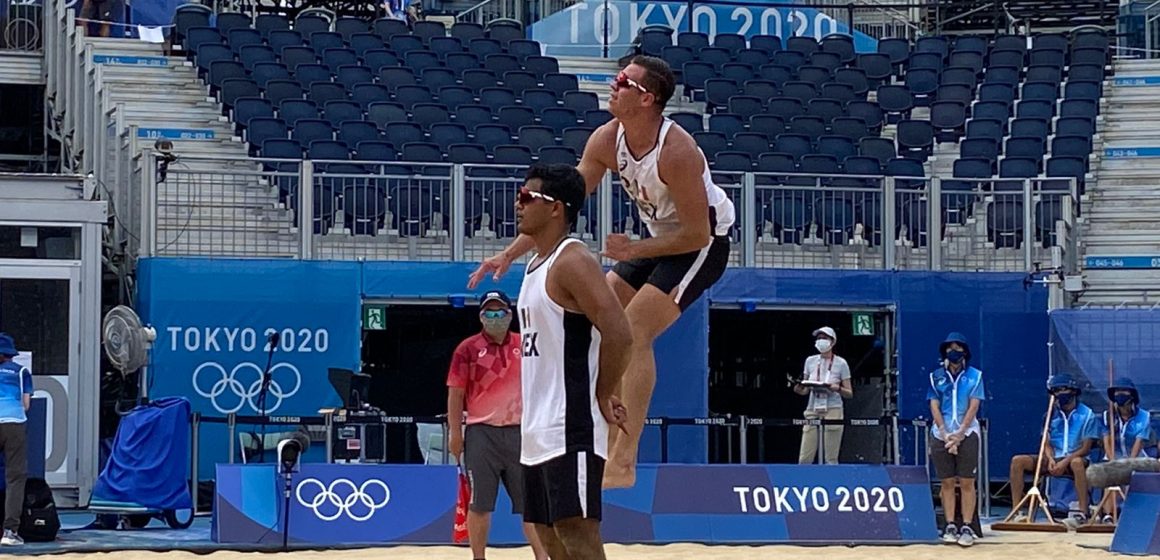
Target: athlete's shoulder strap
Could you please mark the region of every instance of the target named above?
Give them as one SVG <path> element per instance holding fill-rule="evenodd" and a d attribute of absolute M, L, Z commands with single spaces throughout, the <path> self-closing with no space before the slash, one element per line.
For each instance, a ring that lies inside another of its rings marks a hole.
<path fill-rule="evenodd" d="M 546 268 L 550 269 L 558 257 L 567 246 L 577 243 L 583 243 L 578 238 L 568 237 L 561 241 L 551 255 L 547 259 L 544 265 Z"/>

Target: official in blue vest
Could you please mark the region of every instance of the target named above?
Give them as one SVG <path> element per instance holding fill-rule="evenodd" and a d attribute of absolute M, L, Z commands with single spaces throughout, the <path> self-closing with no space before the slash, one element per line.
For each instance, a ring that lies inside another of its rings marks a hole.
<path fill-rule="evenodd" d="M 968 364 L 971 358 L 970 347 L 962 334 L 953 331 L 939 347 L 943 365 L 930 373 L 927 395 L 933 420 L 928 446 L 931 461 L 941 485 L 940 495 L 946 521 L 946 525 L 942 538 L 944 542 L 970 546 L 976 537 L 971 527 L 977 508 L 975 484 L 978 468 L 980 429 L 977 415 L 985 394 L 982 372 Z M 956 527 L 956 487 L 961 495 L 962 528 Z"/>
<path fill-rule="evenodd" d="M 1114 407 L 1106 413 L 1104 419 L 1106 434 L 1104 438 L 1104 449 L 1110 458 L 1120 459 L 1144 456 L 1157 457 L 1157 446 L 1156 435 L 1151 426 L 1150 412 L 1140 406 L 1139 394 L 1132 380 L 1125 377 L 1117 379 L 1107 390 L 1108 397 Z M 1107 450 L 1115 450 L 1111 454 Z"/>
<path fill-rule="evenodd" d="M 30 370 L 12 361 L 18 354 L 12 337 L 0 332 L 0 448 L 3 452 L 5 460 L 6 494 L 2 536 L 0 536 L 0 546 L 17 546 L 25 544 L 18 533 L 23 506 L 27 467 L 27 454 L 26 413 L 30 406 L 33 387 Z"/>
<path fill-rule="evenodd" d="M 1049 379 L 1047 391 L 1055 397 L 1055 405 L 1049 412 L 1050 420 L 1046 445 L 1043 456 L 1043 473 L 1054 477 L 1071 476 L 1074 480 L 1080 511 L 1077 521 L 1084 521 L 1089 511 L 1089 491 L 1085 468 L 1090 464 L 1089 455 L 1094 445 L 1103 439 L 1104 426 L 1097 414 L 1078 400 L 1083 390 L 1077 380 L 1066 374 L 1056 374 Z M 1036 468 L 1036 455 L 1018 455 L 1012 458 L 1010 470 L 1010 480 L 1013 501 L 1016 505 L 1022 500 L 1024 493 L 1024 476 Z"/>

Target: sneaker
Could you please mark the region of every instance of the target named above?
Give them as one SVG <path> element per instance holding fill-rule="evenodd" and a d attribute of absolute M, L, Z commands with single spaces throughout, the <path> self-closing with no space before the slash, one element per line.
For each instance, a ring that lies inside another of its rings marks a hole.
<path fill-rule="evenodd" d="M 3 536 L 0 539 L 0 545 L 7 546 L 20 546 L 24 545 L 24 541 L 15 531 L 9 530 L 4 530 Z"/>
<path fill-rule="evenodd" d="M 969 525 L 964 525 L 960 531 L 958 536 L 957 543 L 961 546 L 968 547 L 973 545 L 976 537 L 972 529 Z"/>
<path fill-rule="evenodd" d="M 1101 518 L 1102 523 L 1106 525 L 1110 525 L 1114 524 L 1114 522 L 1113 518 L 1110 514 L 1106 514 Z"/>
<path fill-rule="evenodd" d="M 959 531 L 957 527 L 953 524 L 948 524 L 944 530 L 941 540 L 945 543 L 954 543 L 958 542 L 959 538 Z"/>

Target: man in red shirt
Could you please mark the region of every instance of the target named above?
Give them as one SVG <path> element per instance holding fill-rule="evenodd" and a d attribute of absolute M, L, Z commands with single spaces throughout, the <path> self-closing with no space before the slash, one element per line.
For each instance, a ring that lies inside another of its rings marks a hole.
<path fill-rule="evenodd" d="M 467 520 L 468 537 L 474 560 L 484 560 L 491 518 L 501 480 L 512 501 L 514 513 L 522 515 L 524 504 L 523 468 L 520 462 L 521 436 L 520 428 L 521 406 L 521 339 L 510 332 L 511 312 L 510 298 L 500 290 L 486 292 L 481 301 L 480 318 L 483 331 L 462 341 L 453 355 L 447 381 L 448 389 L 449 450 L 457 459 L 460 455 L 472 488 Z M 524 532 L 537 560 L 547 560 L 548 556 L 531 524 L 523 523 Z M 466 430 L 461 429 L 466 409 Z"/>

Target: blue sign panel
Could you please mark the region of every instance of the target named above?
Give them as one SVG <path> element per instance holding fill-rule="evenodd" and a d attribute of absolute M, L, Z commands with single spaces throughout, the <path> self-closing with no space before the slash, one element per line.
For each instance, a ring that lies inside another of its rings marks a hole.
<path fill-rule="evenodd" d="M 182 129 L 160 128 L 139 128 L 136 137 L 146 139 L 196 140 L 205 140 L 214 139 L 216 133 L 211 129 Z"/>
<path fill-rule="evenodd" d="M 1155 86 L 1160 85 L 1160 76 L 1146 76 L 1142 77 L 1124 77 L 1114 79 L 1114 86 L 1140 87 L 1141 86 Z"/>
<path fill-rule="evenodd" d="M 1155 555 L 1160 554 L 1160 474 L 1136 472 L 1132 475 L 1128 491 L 1110 547 L 1110 551 L 1125 554 L 1140 554 Z"/>
<path fill-rule="evenodd" d="M 1105 148 L 1104 155 L 1105 158 L 1119 159 L 1130 158 L 1143 158 L 1160 157 L 1160 147 L 1121 147 L 1119 148 Z"/>
<path fill-rule="evenodd" d="M 641 465 L 634 488 L 605 492 L 602 529 L 606 542 L 709 542 L 901 543 L 934 541 L 937 535 L 928 477 L 923 467 L 843 465 L 839 466 Z M 292 479 L 288 530 L 292 543 L 322 545 L 341 543 L 399 543 L 450 544 L 458 471 L 452 466 L 306 464 Z M 213 535 L 217 542 L 256 544 L 271 542 L 271 533 L 280 538 L 282 512 L 275 472 L 269 465 L 219 465 Z M 491 544 L 523 544 L 519 520 L 502 498 L 493 515 Z"/>
<path fill-rule="evenodd" d="M 1084 265 L 1086 269 L 1155 269 L 1160 268 L 1160 256 L 1136 255 L 1138 256 L 1086 256 Z"/>
<path fill-rule="evenodd" d="M 531 36 L 543 45 L 547 54 L 557 56 L 603 56 L 606 26 L 609 55 L 614 58 L 622 56 L 640 30 L 649 25 L 663 25 L 678 30 L 691 30 L 708 34 L 711 38 L 720 33 L 740 34 L 749 37 L 760 34 L 784 37 L 807 36 L 819 39 L 829 34 L 850 32 L 847 25 L 820 11 L 807 8 L 767 7 L 758 2 L 748 5 L 697 5 L 690 12 L 688 4 L 683 2 L 639 2 L 591 0 L 577 3 L 532 25 Z M 878 41 L 863 33 L 854 31 L 854 41 L 857 52 L 875 52 Z"/>
<path fill-rule="evenodd" d="M 104 55 L 93 55 L 93 62 L 97 64 L 106 65 L 148 66 L 155 67 L 161 67 L 168 66 L 169 62 L 166 57 L 142 56 L 126 56 Z"/>

